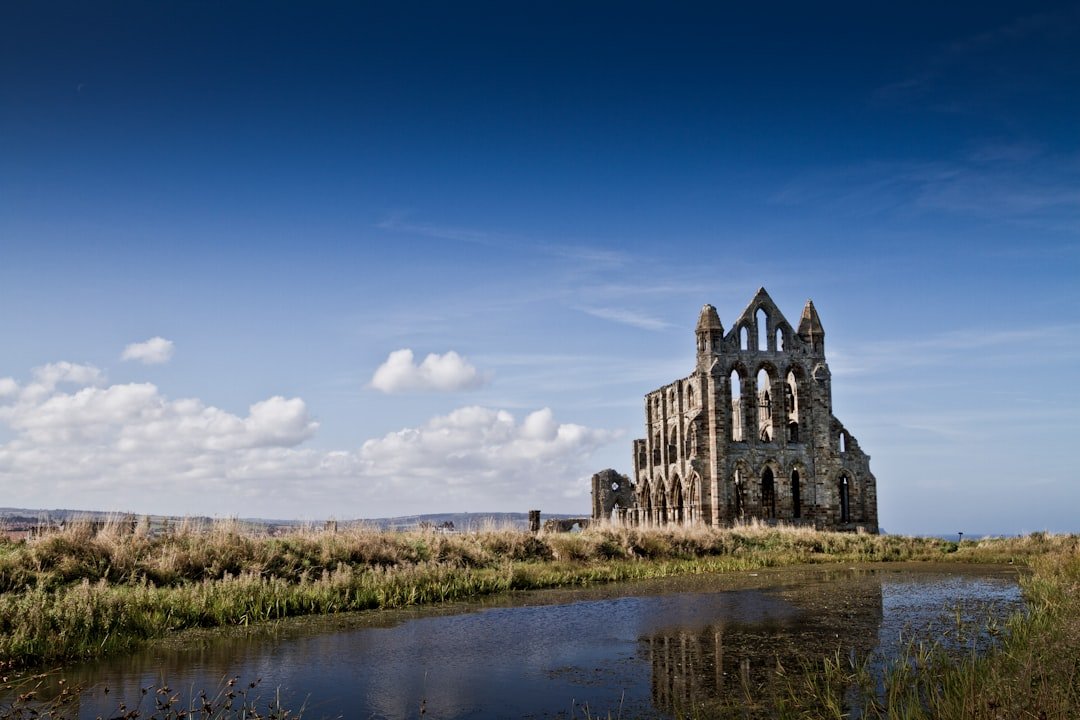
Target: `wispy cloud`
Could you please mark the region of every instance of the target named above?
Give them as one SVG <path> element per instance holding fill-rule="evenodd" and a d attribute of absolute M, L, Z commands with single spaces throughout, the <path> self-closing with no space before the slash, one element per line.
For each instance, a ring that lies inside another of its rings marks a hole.
<path fill-rule="evenodd" d="M 376 227 L 386 231 L 410 234 L 423 237 L 448 240 L 516 251 L 530 252 L 551 257 L 565 259 L 594 266 L 610 267 L 625 265 L 632 257 L 623 251 L 582 243 L 549 242 L 529 239 L 509 234 L 446 225 L 421 223 L 408 220 L 406 216 L 393 215 L 377 223 Z"/>
<path fill-rule="evenodd" d="M 961 363 L 966 367 L 998 363 L 1011 366 L 1027 362 L 1041 354 L 1050 363 L 1080 356 L 1080 324 L 1062 324 L 993 331 L 978 329 L 966 329 L 834 349 L 830 353 L 830 364 L 837 375 L 886 374 L 905 368 L 955 367 Z M 1032 348 L 1038 348 L 1039 352 L 1032 354 Z"/>
<path fill-rule="evenodd" d="M 1060 34 L 1063 30 L 1069 32 L 1070 24 L 1074 31 L 1079 8 L 1075 6 L 1056 12 L 1043 12 L 1020 17 L 994 28 L 959 39 L 946 46 L 945 52 L 955 57 L 962 57 L 982 52 L 1000 45 L 1042 36 Z"/>
<path fill-rule="evenodd" d="M 1080 32 L 1080 6 L 1073 5 L 1056 11 L 1035 13 L 1016 18 L 997 26 L 944 43 L 908 76 L 881 86 L 872 95 L 874 101 L 889 104 L 922 103 L 934 110 L 945 112 L 966 112 L 974 106 L 988 103 L 995 104 L 1004 96 L 1026 91 L 1038 86 L 1046 73 L 1053 70 L 1057 58 L 1068 60 L 1074 51 L 1076 38 Z M 1031 57 L 1045 58 L 1042 65 L 1016 63 L 1011 53 L 1038 44 L 1040 53 L 1023 53 Z"/>
<path fill-rule="evenodd" d="M 509 247 L 519 245 L 512 238 L 488 232 L 445 225 L 421 223 L 410 221 L 403 215 L 392 215 L 377 223 L 376 227 L 386 231 L 416 235 L 423 237 L 449 240 L 492 247 Z"/>
<path fill-rule="evenodd" d="M 650 331 L 661 331 L 671 327 L 671 323 L 647 314 L 627 309 L 617 308 L 581 307 L 581 311 L 594 317 Z"/>
<path fill-rule="evenodd" d="M 968 154 L 968 159 L 975 163 L 984 164 L 1005 163 L 1010 164 L 1028 162 L 1044 154 L 1047 148 L 1042 144 L 1028 140 L 1003 140 L 986 141 L 976 144 Z"/>
<path fill-rule="evenodd" d="M 890 216 L 907 217 L 938 213 L 1052 229 L 1080 227 L 1080 157 L 1047 154 L 1035 143 L 994 141 L 977 145 L 965 154 L 954 159 L 927 161 L 870 161 L 860 165 L 822 169 L 795 179 L 772 197 L 773 202 L 784 205 L 807 206 L 855 217 Z"/>
<path fill-rule="evenodd" d="M 595 265 L 611 267 L 624 265 L 633 259 L 630 255 L 621 251 L 582 245 L 539 244 L 534 247 L 539 251 L 552 256 L 583 262 Z"/>

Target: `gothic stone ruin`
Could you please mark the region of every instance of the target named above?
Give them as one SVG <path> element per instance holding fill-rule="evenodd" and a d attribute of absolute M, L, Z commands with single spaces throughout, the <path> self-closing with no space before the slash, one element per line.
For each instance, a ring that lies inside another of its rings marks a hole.
<path fill-rule="evenodd" d="M 752 519 L 828 529 L 878 531 L 876 481 L 869 468 L 869 457 L 832 411 L 831 376 L 825 357 L 825 333 L 812 301 L 806 302 L 797 330 L 788 322 L 762 287 L 726 334 L 714 306 L 704 305 L 696 328 L 697 362 L 693 373 L 645 396 L 646 437 L 633 442 L 633 480 L 610 469 L 592 476 L 593 519 L 628 525 L 702 524 L 722 526 Z"/>

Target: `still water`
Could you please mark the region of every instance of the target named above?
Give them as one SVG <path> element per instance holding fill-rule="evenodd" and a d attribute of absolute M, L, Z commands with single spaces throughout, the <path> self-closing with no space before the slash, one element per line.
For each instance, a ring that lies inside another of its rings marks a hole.
<path fill-rule="evenodd" d="M 911 637 L 942 641 L 964 653 L 993 641 L 985 634 L 969 637 L 957 634 L 957 624 L 1003 618 L 1023 607 L 1015 572 L 1006 568 L 882 565 L 809 567 L 616 584 L 590 589 L 539 591 L 432 608 L 292 620 L 260 628 L 199 633 L 128 656 L 67 668 L 65 680 L 88 688 L 81 700 L 79 717 L 92 718 L 114 711 L 122 699 L 130 708 L 139 702 L 140 688 L 167 681 L 175 692 L 214 691 L 229 677 L 262 681 L 254 692 L 267 699 L 279 692 L 284 707 L 304 708 L 304 718 L 443 718 L 662 717 L 773 682 L 778 662 L 787 667 L 828 654 L 887 657 Z"/>

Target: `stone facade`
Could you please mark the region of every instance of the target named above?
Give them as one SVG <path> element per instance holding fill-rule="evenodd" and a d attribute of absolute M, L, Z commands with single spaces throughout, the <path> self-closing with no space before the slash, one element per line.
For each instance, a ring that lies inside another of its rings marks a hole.
<path fill-rule="evenodd" d="M 813 302 L 807 301 L 797 328 L 791 326 L 762 287 L 726 334 L 714 306 L 704 305 L 696 328 L 697 362 L 693 373 L 645 396 L 646 437 L 633 442 L 633 480 L 610 470 L 593 476 L 593 518 L 634 525 L 699 524 L 722 526 L 751 519 L 845 530 L 878 531 L 876 481 L 869 468 L 869 459 L 853 436 L 832 413 L 831 376 L 825 357 L 825 333 Z"/>

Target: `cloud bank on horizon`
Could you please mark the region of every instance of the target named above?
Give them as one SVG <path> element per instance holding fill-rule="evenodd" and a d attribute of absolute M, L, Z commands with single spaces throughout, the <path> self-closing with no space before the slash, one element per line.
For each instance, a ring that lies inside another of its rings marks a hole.
<path fill-rule="evenodd" d="M 619 433 L 556 421 L 549 407 L 532 412 L 519 421 L 508 411 L 476 406 L 462 407 L 421 424 L 364 441 L 357 449 L 321 450 L 303 446 L 320 429 L 302 398 L 275 396 L 252 404 L 242 417 L 192 398 L 170 399 L 155 385 L 147 382 L 107 384 L 105 373 L 93 366 L 60 361 L 33 369 L 27 382 L 0 377 L 0 428 L 6 427 L 14 436 L 0 445 L 0 484 L 7 487 L 5 504 L 39 505 L 34 486 L 44 483 L 55 489 L 58 506 L 156 513 L 282 517 L 284 508 L 295 508 L 290 517 L 371 517 L 400 513 L 403 503 L 413 512 L 482 511 L 502 507 L 528 508 L 554 498 L 582 499 L 590 454 L 618 437 Z M 471 376 L 449 352 L 430 363 L 438 383 Z M 33 478 L 33 484 L 20 483 L 19 478 Z"/>

